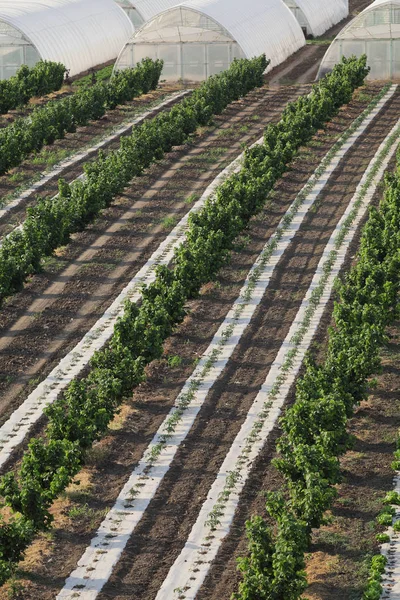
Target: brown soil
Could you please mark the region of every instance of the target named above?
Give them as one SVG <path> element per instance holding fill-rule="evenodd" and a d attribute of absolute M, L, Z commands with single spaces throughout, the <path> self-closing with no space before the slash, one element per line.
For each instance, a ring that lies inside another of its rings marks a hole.
<path fill-rule="evenodd" d="M 11 110 L 6 113 L 0 115 L 0 128 L 6 127 L 12 123 L 18 118 L 28 116 L 36 107 L 44 105 L 53 100 L 62 98 L 70 95 L 74 92 L 70 85 L 64 84 L 59 90 L 40 97 L 32 97 L 25 106 Z"/>
<path fill-rule="evenodd" d="M 62 98 L 71 95 L 80 89 L 77 82 L 84 77 L 90 74 L 93 71 L 90 69 L 69 78 L 69 82 L 65 81 L 60 89 L 54 92 L 41 96 L 35 96 L 31 98 L 27 104 L 21 107 L 11 110 L 4 114 L 0 114 L 0 128 L 6 127 L 20 117 L 28 116 L 35 107 L 44 105 L 53 100 Z M 107 61 L 107 62 L 97 66 L 92 70 L 99 71 L 108 66 L 112 65 L 116 61 Z"/>
<path fill-rule="evenodd" d="M 198 197 L 220 170 L 241 152 L 241 143 L 250 143 L 259 138 L 267 122 L 277 119 L 286 101 L 299 95 L 303 88 L 286 89 L 282 92 L 271 92 L 262 88 L 251 93 L 244 99 L 232 104 L 215 122 L 214 126 L 201 132 L 187 145 L 171 153 L 150 169 L 146 176 L 136 180 L 91 227 L 74 237 L 73 241 L 54 258 L 47 262 L 42 273 L 32 278 L 21 293 L 9 299 L 0 313 L 0 363 L 1 417 L 3 421 L 29 391 L 56 363 L 88 330 L 146 261 L 178 219 L 188 211 L 190 204 L 185 200 L 195 193 Z"/>
<path fill-rule="evenodd" d="M 356 150 L 351 151 L 328 186 L 316 210 L 308 215 L 302 229 L 281 261 L 264 299 L 229 366 L 210 394 L 189 436 L 180 449 L 169 472 L 129 544 L 111 580 L 102 593 L 101 598 L 154 598 L 154 594 L 183 545 L 227 450 L 237 433 L 301 301 L 329 235 L 340 217 L 361 176 L 360 163 L 365 167 L 396 118 L 400 98 L 397 94 L 391 105 L 363 136 Z M 114 501 L 117 494 L 193 369 L 193 360 L 203 352 L 236 297 L 247 273 L 261 248 L 272 233 L 291 201 L 338 135 L 361 110 L 360 102 L 342 111 L 326 133 L 320 132 L 311 148 L 301 154 L 277 188 L 273 201 L 253 222 L 231 264 L 224 269 L 216 285 L 206 286 L 199 300 L 191 303 L 189 315 L 165 347 L 166 358 L 152 365 L 148 371 L 148 381 L 136 391 L 125 420 L 94 451 L 94 462 L 83 473 L 85 488 L 79 492 L 69 493 L 55 508 L 57 526 L 52 541 L 44 545 L 43 539 L 30 551 L 27 562 L 22 565 L 25 588 L 22 598 L 53 598 L 88 543 L 104 512 Z M 224 582 L 216 587 L 215 568 L 211 576 L 212 585 L 205 588 L 207 597 L 229 598 L 236 576 L 231 564 L 238 541 L 229 539 L 217 561 L 217 578 Z M 268 467 L 275 437 L 275 431 L 246 490 L 242 511 L 253 510 L 248 494 L 257 494 L 263 472 L 270 487 L 279 487 L 279 478 Z M 69 517 L 71 505 L 80 507 L 83 503 L 86 513 L 81 519 Z M 171 356 L 179 357 L 180 367 L 170 368 L 168 360 Z M 233 536 L 240 538 L 243 530 L 242 526 L 233 528 Z"/>
<path fill-rule="evenodd" d="M 309 585 L 304 597 L 311 600 L 360 600 L 367 580 L 371 556 L 380 552 L 375 534 L 385 529 L 375 525 L 375 518 L 382 508 L 382 499 L 393 487 L 393 472 L 391 466 L 400 424 L 400 409 L 398 401 L 398 391 L 400 383 L 400 323 L 388 330 L 389 341 L 382 353 L 382 374 L 377 377 L 377 390 L 371 390 L 368 400 L 361 403 L 349 425 L 349 431 L 354 437 L 354 446 L 341 460 L 343 482 L 338 487 L 338 496 L 331 513 L 331 523 L 314 532 L 313 543 L 308 557 L 307 574 Z M 314 345 L 314 353 L 318 359 L 322 359 L 326 343 L 326 333 L 333 304 L 332 300 L 324 316 L 317 338 L 323 343 Z M 392 159 L 389 171 L 395 168 L 396 160 Z M 377 203 L 379 195 L 373 199 Z"/>
<path fill-rule="evenodd" d="M 393 472 L 390 468 L 399 427 L 400 415 L 399 405 L 395 406 L 396 389 L 393 378 L 398 377 L 400 331 L 393 328 L 389 334 L 393 340 L 383 352 L 384 374 L 378 378 L 379 383 L 377 391 L 361 404 L 349 424 L 349 432 L 355 436 L 355 447 L 342 458 L 343 483 L 338 487 L 339 495 L 332 512 L 333 524 L 314 532 L 314 542 L 309 555 L 307 574 L 310 585 L 303 597 L 312 600 L 360 600 L 368 575 L 370 555 L 380 552 L 375 539 L 376 533 L 384 528 L 375 527 L 373 521 L 382 507 L 382 497 L 393 487 Z M 230 600 L 231 593 L 236 591 L 240 578 L 236 568 L 237 558 L 247 554 L 247 541 L 244 534 L 246 521 L 254 514 L 266 516 L 263 492 L 280 489 L 281 477 L 271 465 L 271 460 L 275 455 L 275 444 L 280 434 L 280 428 L 276 427 L 256 463 L 246 485 L 229 535 L 224 542 L 215 562 L 198 595 L 199 600 Z M 322 360 L 326 349 L 328 328 L 331 323 L 334 295 L 328 302 L 310 350 L 317 360 Z M 359 240 L 357 235 L 349 247 L 342 272 L 349 270 L 357 251 Z M 379 186 L 371 204 L 377 205 L 382 197 L 383 187 Z M 295 397 L 293 385 L 285 405 L 293 404 Z M 395 157 L 389 166 L 389 171 L 395 167 Z M 367 215 L 358 228 L 360 232 L 366 221 Z"/>

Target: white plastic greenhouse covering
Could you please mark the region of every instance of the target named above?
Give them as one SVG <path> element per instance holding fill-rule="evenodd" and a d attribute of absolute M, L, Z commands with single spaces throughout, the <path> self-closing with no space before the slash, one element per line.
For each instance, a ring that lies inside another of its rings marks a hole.
<path fill-rule="evenodd" d="M 149 20 L 160 13 L 180 3 L 176 0 L 128 0 L 132 3 L 144 22 Z"/>
<path fill-rule="evenodd" d="M 126 13 L 112 0 L 1 0 L 0 7 L 0 79 L 6 79 L 13 75 L 22 64 L 33 66 L 40 58 L 63 63 L 70 71 L 71 77 L 88 69 L 116 58 L 123 44 L 131 37 L 134 28 Z"/>
<path fill-rule="evenodd" d="M 349 12 L 348 4 L 348 0 L 283 0 L 295 16 L 306 35 L 310 35 L 315 37 L 320 36 L 333 26 L 348 16 Z"/>
<path fill-rule="evenodd" d="M 129 0 L 115 0 L 118 5 L 122 8 L 127 15 L 131 21 L 135 29 L 137 29 L 145 22 L 140 12 L 137 10 L 136 3 L 132 0 L 132 2 Z"/>
<path fill-rule="evenodd" d="M 326 53 L 320 67 L 318 75 L 320 77 L 331 70 L 336 63 L 344 56 L 348 57 L 352 55 L 360 56 L 365 53 L 367 57 L 367 62 L 371 69 L 368 79 L 379 80 L 400 79 L 400 0 L 376 0 L 363 11 L 344 28 L 333 42 Z"/>
<path fill-rule="evenodd" d="M 271 62 L 269 69 L 281 63 L 305 44 L 305 39 L 300 26 L 290 9 L 280 0 L 191 0 L 187 0 L 153 17 L 139 29 L 121 51 L 116 64 L 116 70 L 122 70 L 133 65 L 144 57 L 161 58 L 164 62 L 162 78 L 171 81 L 181 80 L 190 81 L 200 81 L 229 67 L 234 58 L 250 58 L 264 53 Z M 157 0 L 162 4 L 164 0 Z"/>

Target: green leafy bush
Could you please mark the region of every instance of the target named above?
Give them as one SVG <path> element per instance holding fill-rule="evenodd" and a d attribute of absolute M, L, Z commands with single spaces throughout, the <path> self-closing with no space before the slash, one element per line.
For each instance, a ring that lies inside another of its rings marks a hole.
<path fill-rule="evenodd" d="M 117 105 L 156 88 L 162 69 L 162 61 L 145 59 L 133 69 L 128 69 L 116 74 L 114 78 L 108 83 L 98 83 L 92 87 L 83 89 L 68 97 L 50 102 L 33 110 L 29 116 L 17 119 L 10 125 L 0 130 L 0 174 L 6 173 L 9 169 L 18 165 L 33 151 L 39 151 L 43 145 L 52 143 L 57 139 L 63 138 L 66 132 L 74 132 L 78 126 L 87 124 L 91 120 L 96 120 L 102 117 L 108 109 L 113 108 Z"/>
<path fill-rule="evenodd" d="M 21 231 L 17 230 L 8 236 L 0 249 L 0 301 L 21 288 L 26 277 L 40 269 L 40 262 L 43 257 L 50 255 L 58 246 L 67 244 L 70 234 L 82 230 L 136 176 L 140 175 L 153 161 L 159 159 L 175 145 L 180 145 L 201 125 L 205 124 L 231 102 L 246 94 L 253 88 L 262 84 L 262 74 L 268 64 L 264 56 L 255 59 L 235 61 L 227 71 L 209 79 L 188 98 L 176 105 L 171 110 L 143 123 L 140 127 L 135 128 L 131 136 L 123 137 L 119 149 L 106 155 L 100 151 L 97 160 L 85 165 L 86 180 L 68 184 L 61 179 L 59 183 L 59 195 L 55 198 L 39 200 L 35 206 L 28 209 L 28 216 Z M 135 70 L 127 70 L 116 74 L 112 81 L 113 98 L 119 103 L 134 92 L 147 91 L 157 85 L 162 63 L 145 59 Z M 98 88 L 107 94 L 112 88 L 98 84 L 86 92 L 77 94 L 69 101 L 79 103 L 83 97 L 88 111 L 93 111 Z M 98 96 L 100 115 L 104 107 L 104 96 Z M 68 117 L 74 120 L 75 112 L 67 113 Z M 55 103 L 54 110 L 60 110 L 60 103 Z"/>
<path fill-rule="evenodd" d="M 10 110 L 25 105 L 33 96 L 42 96 L 59 90 L 63 83 L 66 70 L 64 65 L 50 61 L 40 60 L 34 67 L 30 68 L 26 65 L 22 65 L 18 70 L 16 75 L 6 80 L 0 80 L 0 114 L 6 113 Z"/>

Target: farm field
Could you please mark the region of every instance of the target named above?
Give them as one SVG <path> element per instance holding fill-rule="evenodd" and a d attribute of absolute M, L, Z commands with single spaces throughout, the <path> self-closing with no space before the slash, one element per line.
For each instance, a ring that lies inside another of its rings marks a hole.
<path fill-rule="evenodd" d="M 107 111 L 105 115 L 30 156 L 0 178 L 0 251 L 7 260 L 7 240 L 34 222 L 35 209 L 59 197 L 68 199 L 93 194 L 90 181 L 120 153 L 125 186 L 122 192 L 109 191 L 101 210 L 89 207 L 78 226 L 66 224 L 66 243 L 46 247 L 34 268 L 10 264 L 22 283 L 0 288 L 0 476 L 6 522 L 20 512 L 51 526 L 15 542 L 27 548 L 23 558 L 0 586 L 0 600 L 95 600 L 245 600 L 238 592 L 244 579 L 236 565 L 250 550 L 245 526 L 255 514 L 266 518 L 266 493 L 284 491 L 289 513 L 298 509 L 287 500 L 293 492 L 274 459 L 282 454 L 281 440 L 288 433 L 279 419 L 297 405 L 296 383 L 306 376 L 308 351 L 322 365 L 328 352 L 339 290 L 335 279 L 354 268 L 370 206 L 379 207 L 391 179 L 384 176 L 399 167 L 400 85 L 369 81 L 360 87 L 362 62 L 348 66 L 328 84 L 326 97 L 310 85 L 327 46 L 310 43 L 235 101 L 220 110 L 196 103 L 183 113 L 182 98 L 192 99 L 199 92 L 168 84 Z M 310 526 L 310 545 L 303 550 L 308 585 L 302 595 L 276 596 L 276 600 L 380 600 L 365 594 L 373 557 L 381 552 L 376 534 L 385 531 L 375 523 L 387 493 L 393 490 L 393 466 L 399 427 L 398 386 L 399 328 L 393 317 L 381 350 L 383 369 L 358 406 L 347 415 L 353 445 L 340 455 L 341 479 L 330 483 L 337 491 L 325 523 Z M 32 437 L 65 445 L 60 488 L 38 514 L 33 483 L 40 469 L 31 473 Z M 74 398 L 94 392 L 103 402 L 99 411 L 87 404 L 93 431 L 78 412 L 75 436 L 73 425 Z M 134 163 L 142 148 L 130 149 L 143 115 L 151 143 L 143 151 L 143 168 L 127 168 L 131 151 Z M 158 117 L 161 138 L 171 113 L 184 131 L 181 138 L 170 124 L 170 139 L 184 139 L 182 144 L 157 143 L 150 127 Z M 385 600 L 392 600 L 392 574 L 398 559 L 392 557 L 385 577 Z M 305 130 L 307 107 L 317 97 L 311 113 L 321 127 Z M 353 14 L 369 5 L 369 1 L 352 2 Z M 216 113 L 203 124 L 196 114 Z M 210 95 L 226 103 L 218 87 Z M 292 577 L 301 582 L 301 565 Z M 240 197 L 235 211 L 228 202 Z M 18 484 L 11 475 L 21 469 Z M 295 561 L 297 547 L 287 552 Z M 128 363 L 131 372 L 119 375 Z M 0 556 L 3 577 L 6 561 Z M 211 262 L 218 247 L 221 255 Z"/>
<path fill-rule="evenodd" d="M 154 90 L 131 101 L 119 106 L 115 109 L 107 111 L 98 121 L 92 121 L 88 124 L 78 127 L 76 132 L 67 134 L 63 139 L 55 140 L 53 144 L 45 146 L 38 152 L 24 160 L 20 166 L 14 167 L 8 174 L 0 176 L 0 187 L 2 195 L 2 205 L 6 205 L 18 192 L 30 187 L 33 183 L 37 184 L 36 194 L 41 191 L 40 180 L 44 173 L 51 173 L 55 166 L 78 153 L 90 147 L 95 143 L 109 136 L 125 122 L 140 115 L 142 111 L 149 110 L 153 105 L 159 103 L 163 98 L 180 90 L 177 86 L 166 86 L 161 89 Z M 62 174 L 67 180 L 74 178 L 74 172 L 69 169 L 63 169 Z M 118 136 L 109 147 L 118 146 Z M 54 176 L 56 190 L 57 180 L 60 174 Z M 76 173 L 81 174 L 81 167 Z M 48 193 L 52 193 L 51 188 Z"/>
<path fill-rule="evenodd" d="M 150 597 L 157 584 L 153 570 L 160 562 L 155 553 L 156 547 L 163 556 L 170 557 L 160 576 L 165 575 L 174 558 L 168 527 L 176 528 L 177 515 L 187 514 L 178 539 L 175 531 L 174 539 L 175 554 L 183 542 L 207 490 L 257 391 L 279 347 L 279 340 L 284 338 L 305 292 L 330 233 L 336 225 L 360 179 L 358 165 L 361 151 L 365 167 L 396 120 L 399 95 L 396 91 L 364 134 L 354 150 L 349 150 L 346 162 L 332 178 L 319 201 L 318 210 L 311 211 L 302 226 L 307 233 L 306 239 L 301 229 L 282 258 L 255 318 L 232 358 L 229 367 L 215 386 L 202 417 L 191 432 L 183 450 L 184 459 L 178 456 L 150 508 L 149 517 L 144 519 L 138 532 L 128 547 L 127 559 L 136 574 L 139 568 L 130 553 L 131 543 L 138 560 L 146 563 L 152 588 L 146 593 L 145 583 L 138 591 L 138 597 Z M 127 421 L 125 425 L 117 424 L 115 432 L 94 451 L 94 464 L 81 477 L 86 483 L 81 491 L 72 492 L 56 507 L 62 526 L 56 528 L 53 540 L 43 539 L 27 553 L 27 566 L 42 550 L 44 574 L 54 567 L 60 583 L 60 566 L 64 566 L 66 575 L 89 540 L 104 513 L 104 503 L 109 504 L 120 488 L 133 462 L 138 459 L 193 367 L 194 357 L 201 355 L 239 291 L 248 270 L 291 202 L 336 139 L 380 90 L 379 86 L 371 86 L 339 114 L 328 127 L 326 132 L 318 134 L 311 146 L 297 157 L 292 171 L 285 176 L 275 191 L 272 203 L 255 221 L 249 233 L 249 239 L 243 239 L 231 265 L 224 271 L 218 283 L 207 287 L 199 300 L 194 302 L 188 317 L 168 344 L 165 359 L 153 365 L 148 375 L 148 380 L 135 395 L 133 405 L 125 408 Z M 149 556 L 138 543 L 139 539 L 154 541 L 149 549 L 155 560 L 149 564 Z M 53 597 L 55 589 L 39 588 L 42 597 Z M 15 302 L 30 291 L 30 283 L 22 293 L 8 302 Z M 32 594 L 38 594 L 38 576 L 32 584 Z M 279 305 L 287 307 L 285 313 L 271 301 L 279 297 Z M 195 471 L 198 488 L 193 496 L 193 473 Z M 135 433 L 135 452 L 132 456 L 132 426 Z M 162 531 L 166 547 L 162 546 L 157 531 Z M 166 505 L 170 507 L 166 515 L 160 508 Z M 85 502 L 72 502 L 81 495 Z M 151 524 L 152 532 L 141 532 Z M 140 571 L 145 577 L 145 571 L 140 561 Z M 265 336 L 266 326 L 272 335 Z M 39 316 L 32 321 L 35 328 Z M 92 527 L 86 531 L 88 519 Z M 104 466 L 109 476 L 105 480 Z M 103 496 L 99 503 L 99 488 Z M 200 439 L 207 440 L 206 448 Z M 188 485 L 182 484 L 188 477 Z M 10 348 L 15 348 L 13 339 Z M 128 451 L 125 458 L 123 448 Z"/>

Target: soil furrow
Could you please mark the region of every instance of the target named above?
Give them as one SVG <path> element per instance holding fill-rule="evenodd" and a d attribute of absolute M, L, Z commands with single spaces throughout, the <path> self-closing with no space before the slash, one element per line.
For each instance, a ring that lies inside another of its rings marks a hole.
<path fill-rule="evenodd" d="M 248 546 L 245 531 L 245 523 L 252 516 L 256 514 L 266 517 L 264 492 L 277 490 L 281 487 L 283 482 L 281 476 L 271 464 L 271 459 L 276 456 L 276 443 L 282 432 L 277 424 L 253 467 L 251 475 L 244 488 L 229 534 L 225 539 L 206 579 L 198 595 L 198 600 L 230 600 L 232 594 L 237 588 L 240 578 L 237 568 L 237 558 L 246 555 Z M 312 343 L 310 351 L 318 360 L 323 358 L 326 349 L 328 327 L 332 324 L 332 314 L 334 299 L 334 294 L 327 305 Z M 354 565 L 350 561 L 345 567 L 349 570 L 345 574 L 343 562 L 331 589 L 328 585 L 323 588 L 327 593 L 317 599 L 341 600 L 348 597 L 343 595 L 343 588 L 338 584 L 344 574 L 349 582 L 354 583 Z M 342 272 L 348 271 L 353 261 L 359 245 L 359 234 L 353 240 L 348 250 Z M 371 205 L 377 205 L 382 197 L 383 189 L 381 185 L 374 196 Z M 286 402 L 286 406 L 291 405 L 295 399 L 295 389 L 293 385 Z M 364 562 L 366 547 L 360 550 L 362 556 L 359 561 L 363 563 L 362 571 L 366 581 L 367 577 Z M 374 533 L 368 525 L 371 523 L 368 511 L 365 515 L 370 538 L 375 538 Z M 312 556 L 311 563 L 316 558 L 315 564 L 310 565 L 312 573 L 320 558 Z M 350 430 L 356 426 L 357 414 L 350 424 Z M 362 492 L 365 498 L 369 497 L 371 490 L 366 489 Z M 333 564 L 328 560 L 323 569 L 329 570 Z M 366 215 L 358 228 L 360 232 L 367 219 Z M 375 455 L 374 460 L 380 467 L 379 455 Z M 393 158 L 388 170 L 394 167 L 396 158 Z M 392 459 L 390 455 L 386 460 L 389 465 Z M 389 472 L 386 481 L 392 480 Z M 363 501 L 357 496 L 357 503 Z M 315 586 L 321 592 L 322 586 Z M 357 494 L 362 491 L 357 486 Z M 350 534 L 354 536 L 354 528 Z M 315 537 L 319 537 L 318 530 Z M 380 434 L 375 430 L 376 436 Z M 363 408 L 357 412 L 363 412 Z M 314 591 L 313 585 L 310 590 Z"/>

